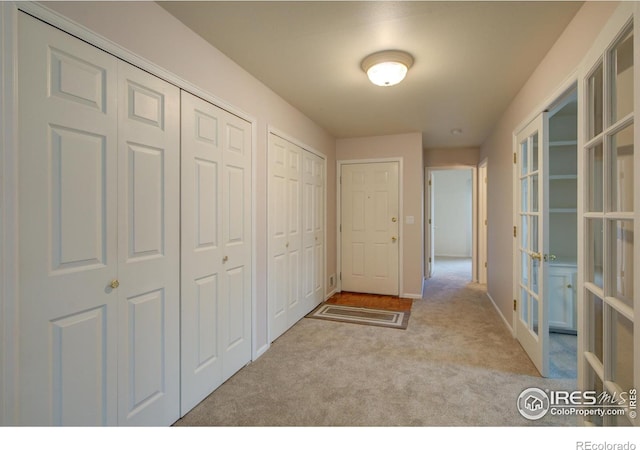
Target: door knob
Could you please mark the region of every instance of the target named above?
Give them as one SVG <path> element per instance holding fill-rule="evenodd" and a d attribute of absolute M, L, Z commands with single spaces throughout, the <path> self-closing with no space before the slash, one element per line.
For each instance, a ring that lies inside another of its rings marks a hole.
<path fill-rule="evenodd" d="M 395 223 L 396 221 L 397 223 L 397 218 L 396 217 L 392 217 L 391 221 Z"/>
<path fill-rule="evenodd" d="M 222 260 L 223 263 L 226 263 L 228 260 L 228 256 L 224 256 Z"/>
<path fill-rule="evenodd" d="M 531 256 L 532 259 L 540 261 L 542 258 L 542 257 L 541 253 L 539 253 L 535 252 L 537 253 L 532 253 Z"/>
<path fill-rule="evenodd" d="M 119 281 L 116 279 L 115 279 L 111 281 L 110 286 L 113 289 L 115 289 L 119 287 Z"/>
<path fill-rule="evenodd" d="M 391 238 L 392 242 L 396 242 L 397 240 L 398 239 L 394 236 Z"/>

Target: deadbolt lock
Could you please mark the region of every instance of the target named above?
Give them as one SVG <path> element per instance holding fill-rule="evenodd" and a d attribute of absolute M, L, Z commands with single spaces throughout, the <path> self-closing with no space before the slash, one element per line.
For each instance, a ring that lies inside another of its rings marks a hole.
<path fill-rule="evenodd" d="M 397 218 L 396 217 L 392 217 L 391 221 L 395 223 L 396 221 L 397 223 Z"/>

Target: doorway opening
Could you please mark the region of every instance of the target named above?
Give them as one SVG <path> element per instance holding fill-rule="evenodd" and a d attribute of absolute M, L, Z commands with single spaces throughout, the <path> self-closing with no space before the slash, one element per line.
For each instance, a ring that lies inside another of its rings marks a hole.
<path fill-rule="evenodd" d="M 429 221 L 430 233 L 431 275 L 440 278 L 453 278 L 471 281 L 474 277 L 473 273 L 474 241 L 473 212 L 473 188 L 474 176 L 472 168 L 457 168 L 453 169 L 430 169 L 430 214 Z"/>
<path fill-rule="evenodd" d="M 549 113 L 549 229 L 549 259 L 548 282 L 549 321 L 549 378 L 577 378 L 577 370 L 577 232 L 577 92 L 575 88 L 557 102 Z"/>

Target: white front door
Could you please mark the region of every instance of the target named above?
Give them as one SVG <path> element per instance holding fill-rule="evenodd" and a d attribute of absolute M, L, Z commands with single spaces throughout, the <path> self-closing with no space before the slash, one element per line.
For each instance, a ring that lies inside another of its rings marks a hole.
<path fill-rule="evenodd" d="M 542 375 L 547 377 L 548 367 L 548 307 L 546 301 L 546 262 L 548 251 L 548 213 L 546 209 L 546 175 L 545 164 L 548 164 L 548 135 L 547 131 L 548 123 L 547 113 L 543 113 L 517 135 L 516 174 L 517 189 L 516 262 L 516 303 L 517 307 L 516 334 L 519 341 Z"/>
<path fill-rule="evenodd" d="M 399 162 L 382 162 L 381 163 L 343 164 L 341 168 L 341 231 L 342 291 L 393 295 L 399 295 Z"/>

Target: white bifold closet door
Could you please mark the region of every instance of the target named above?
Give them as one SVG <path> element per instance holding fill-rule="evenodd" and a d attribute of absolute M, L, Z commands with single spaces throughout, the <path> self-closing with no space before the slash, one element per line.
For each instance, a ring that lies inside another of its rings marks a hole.
<path fill-rule="evenodd" d="M 324 159 L 270 132 L 268 154 L 268 289 L 269 333 L 272 342 L 324 300 Z"/>
<path fill-rule="evenodd" d="M 20 12 L 19 17 L 19 300 L 19 423 L 25 425 L 169 425 L 179 418 L 179 89 L 41 22 Z"/>
<path fill-rule="evenodd" d="M 182 96 L 182 255 L 181 282 L 182 302 L 181 361 L 182 388 L 181 411 L 185 414 L 228 378 L 251 360 L 251 124 L 203 100 L 183 91 Z"/>

